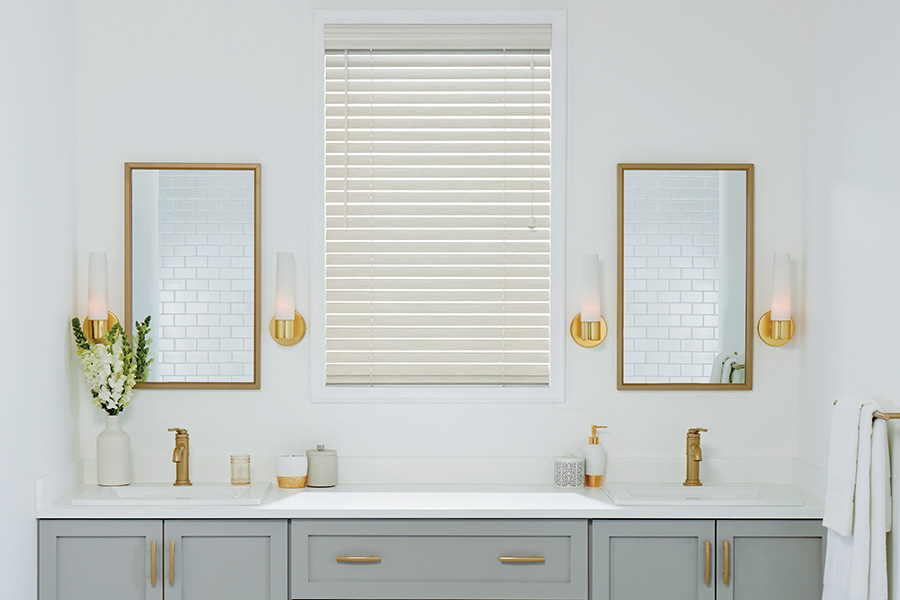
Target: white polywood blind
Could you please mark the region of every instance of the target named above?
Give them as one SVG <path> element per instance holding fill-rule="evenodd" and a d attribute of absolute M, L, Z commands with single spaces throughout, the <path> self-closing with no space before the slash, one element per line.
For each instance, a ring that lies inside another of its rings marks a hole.
<path fill-rule="evenodd" d="M 549 385 L 550 345 L 550 53 L 544 50 L 455 51 L 329 50 L 325 56 L 326 120 L 326 385 Z"/>

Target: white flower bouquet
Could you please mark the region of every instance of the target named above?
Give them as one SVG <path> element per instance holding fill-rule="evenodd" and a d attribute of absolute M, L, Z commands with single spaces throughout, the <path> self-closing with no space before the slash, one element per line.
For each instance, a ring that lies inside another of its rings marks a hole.
<path fill-rule="evenodd" d="M 150 316 L 142 322 L 136 322 L 137 338 L 133 346 L 128 340 L 121 325 L 117 323 L 107 333 L 106 343 L 93 344 L 87 339 L 77 318 L 71 321 L 76 343 L 76 352 L 79 358 L 95 404 L 111 416 L 118 415 L 130 402 L 134 386 L 137 382 L 146 380 L 151 359 L 147 360 L 150 340 L 147 336 L 150 330 Z"/>

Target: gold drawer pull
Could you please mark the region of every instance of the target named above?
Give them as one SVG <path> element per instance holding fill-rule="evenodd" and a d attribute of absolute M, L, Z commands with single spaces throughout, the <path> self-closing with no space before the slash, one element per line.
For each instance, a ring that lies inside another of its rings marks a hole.
<path fill-rule="evenodd" d="M 545 557 L 541 556 L 500 556 L 499 559 L 501 563 L 545 563 Z"/>
<path fill-rule="evenodd" d="M 723 582 L 725 585 L 729 585 L 730 559 L 730 545 L 729 540 L 725 540 L 723 545 L 724 547 L 724 561 Z"/>
<path fill-rule="evenodd" d="M 169 541 L 169 564 L 168 581 L 170 586 L 174 586 L 174 571 L 175 567 L 174 558 L 175 548 L 174 541 Z"/>
<path fill-rule="evenodd" d="M 710 585 L 711 557 L 711 543 L 708 539 L 705 543 L 705 560 L 704 585 Z"/>
<path fill-rule="evenodd" d="M 337 556 L 336 561 L 340 563 L 375 563 L 381 561 L 381 556 Z"/>
<path fill-rule="evenodd" d="M 157 543 L 155 540 L 151 542 L 151 547 L 150 551 L 151 555 L 150 565 L 151 575 L 151 586 L 156 586 L 157 559 L 156 555 L 157 553 L 157 549 L 156 547 Z"/>

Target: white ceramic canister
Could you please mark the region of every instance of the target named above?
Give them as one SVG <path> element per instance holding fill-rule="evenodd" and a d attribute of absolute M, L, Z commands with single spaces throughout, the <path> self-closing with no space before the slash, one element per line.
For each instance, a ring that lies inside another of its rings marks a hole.
<path fill-rule="evenodd" d="M 306 455 L 285 455 L 276 457 L 276 474 L 279 488 L 306 488 L 307 480 L 308 460 Z"/>
<path fill-rule="evenodd" d="M 311 449 L 306 451 L 306 455 L 308 460 L 308 469 L 307 486 L 312 487 L 332 487 L 336 485 L 337 479 L 337 460 L 336 451 L 331 449 L 327 449 L 322 445 L 318 445 L 316 449 Z"/>
<path fill-rule="evenodd" d="M 583 488 L 585 479 L 585 461 L 583 457 L 575 456 L 572 452 L 563 456 L 555 458 L 554 473 L 554 486 L 557 488 Z"/>

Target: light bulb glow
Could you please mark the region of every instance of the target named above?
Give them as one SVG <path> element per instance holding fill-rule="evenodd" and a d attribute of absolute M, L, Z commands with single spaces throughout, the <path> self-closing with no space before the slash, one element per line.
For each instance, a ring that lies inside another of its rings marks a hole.
<path fill-rule="evenodd" d="M 88 319 L 98 321 L 107 321 L 108 316 L 107 271 L 107 260 L 106 253 L 100 252 L 93 252 L 89 254 L 89 272 L 88 277 L 89 281 L 88 296 Z"/>
<path fill-rule="evenodd" d="M 293 257 L 293 253 L 277 252 L 276 279 L 275 312 L 275 320 L 294 320 L 295 304 L 294 263 Z"/>
<path fill-rule="evenodd" d="M 771 313 L 770 317 L 772 321 L 787 321 L 791 319 L 791 276 L 790 253 L 775 253 L 773 261 L 773 279 L 771 309 Z"/>
<path fill-rule="evenodd" d="M 586 254 L 582 256 L 582 264 L 581 283 L 582 287 L 581 298 L 581 322 L 598 322 L 602 319 L 601 307 L 599 273 L 599 262 L 597 254 Z"/>

